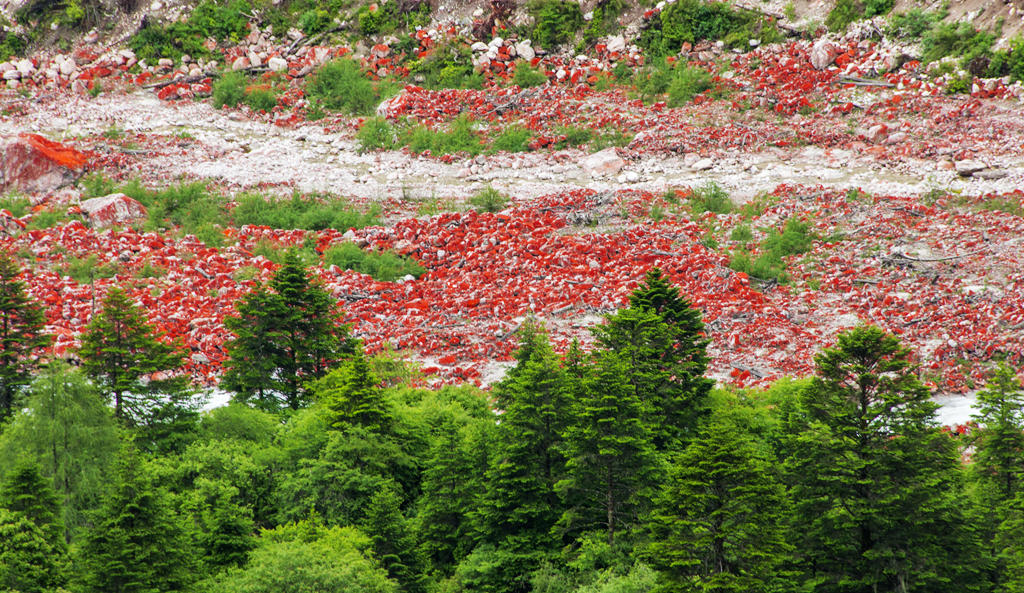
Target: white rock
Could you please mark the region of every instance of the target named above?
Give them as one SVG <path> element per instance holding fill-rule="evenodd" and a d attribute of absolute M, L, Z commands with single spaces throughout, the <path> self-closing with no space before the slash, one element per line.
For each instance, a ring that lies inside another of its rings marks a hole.
<path fill-rule="evenodd" d="M 31 60 L 27 59 L 22 59 L 16 63 L 16 67 L 19 72 L 24 76 L 29 76 L 35 71 L 35 67 Z"/>
<path fill-rule="evenodd" d="M 238 71 L 247 69 L 250 65 L 249 59 L 243 56 L 234 60 L 231 67 L 233 71 Z"/>
<path fill-rule="evenodd" d="M 496 48 L 501 47 L 504 43 L 504 39 L 499 36 L 493 38 L 488 45 L 492 48 Z"/>
<path fill-rule="evenodd" d="M 75 72 L 76 68 L 75 64 L 73 60 L 66 60 L 61 62 L 59 66 L 59 70 L 60 74 L 67 77 L 72 75 Z"/>
<path fill-rule="evenodd" d="M 172 68 L 174 65 L 174 61 L 168 58 L 160 58 L 157 64 L 159 68 Z"/>
<path fill-rule="evenodd" d="M 518 56 L 525 60 L 530 61 L 536 56 L 535 52 L 532 47 L 530 40 L 525 40 L 515 44 L 515 49 Z"/>
<path fill-rule="evenodd" d="M 471 44 L 471 50 L 474 52 L 485 52 L 489 49 L 488 45 L 478 41 Z"/>
<path fill-rule="evenodd" d="M 268 59 L 267 64 L 268 68 L 272 71 L 276 72 L 280 72 L 286 70 L 288 66 L 288 61 L 278 56 L 275 56 Z"/>
<path fill-rule="evenodd" d="M 695 170 L 707 170 L 712 168 L 714 163 L 710 158 L 702 158 L 693 163 L 692 168 Z"/>
<path fill-rule="evenodd" d="M 823 70 L 829 66 L 835 60 L 839 53 L 838 48 L 832 43 L 826 39 L 820 39 L 812 48 L 810 54 L 810 60 L 812 67 L 818 70 Z"/>
<path fill-rule="evenodd" d="M 627 171 L 625 174 L 626 181 L 630 183 L 634 183 L 640 180 L 640 176 L 638 172 L 632 171 Z"/>
<path fill-rule="evenodd" d="M 625 38 L 621 35 L 617 35 L 609 38 L 606 45 L 607 51 L 612 52 L 621 52 L 625 50 L 626 46 Z"/>
<path fill-rule="evenodd" d="M 977 160 L 963 160 L 954 162 L 956 171 L 960 176 L 969 177 L 978 172 L 987 168 L 987 165 Z"/>
<path fill-rule="evenodd" d="M 250 51 L 247 56 L 251 67 L 257 68 L 262 67 L 263 63 L 261 59 L 257 53 Z"/>
<path fill-rule="evenodd" d="M 3 73 L 3 80 L 10 81 L 18 81 L 21 77 L 21 73 L 17 69 L 13 70 L 10 70 Z"/>
<path fill-rule="evenodd" d="M 626 163 L 618 154 L 614 147 L 610 147 L 585 157 L 579 163 L 581 168 L 587 173 L 593 177 L 616 175 L 625 167 Z"/>

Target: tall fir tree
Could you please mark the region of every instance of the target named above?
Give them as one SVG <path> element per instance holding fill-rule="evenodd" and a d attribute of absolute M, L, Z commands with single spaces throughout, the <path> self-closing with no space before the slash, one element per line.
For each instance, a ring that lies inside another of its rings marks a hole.
<path fill-rule="evenodd" d="M 403 514 L 401 508 L 403 501 L 395 485 L 391 484 L 381 488 L 373 495 L 368 504 L 366 515 L 360 523 L 361 529 L 371 537 L 376 558 L 387 571 L 389 576 L 400 584 L 403 591 L 410 593 L 422 593 L 426 588 L 426 563 L 421 549 L 417 544 L 411 523 Z"/>
<path fill-rule="evenodd" d="M 380 385 L 380 381 L 374 373 L 361 347 L 357 346 L 353 355 L 313 384 L 311 389 L 326 408 L 330 425 L 337 428 L 347 425 L 361 426 L 369 430 L 383 434 L 389 431 L 394 418 Z"/>
<path fill-rule="evenodd" d="M 996 492 L 996 505 L 1012 501 L 1018 493 L 1024 491 L 1024 406 L 1024 392 L 1012 369 L 1004 363 L 998 366 L 991 381 L 977 395 L 977 413 L 972 417 L 980 424 L 974 443 L 975 449 L 973 460 L 977 472 Z"/>
<path fill-rule="evenodd" d="M 628 535 L 642 514 L 649 510 L 651 500 L 664 470 L 661 456 L 655 451 L 652 432 L 644 420 L 644 406 L 633 387 L 628 382 L 628 365 L 616 352 L 604 351 L 596 354 L 593 370 L 585 379 L 585 389 L 572 414 L 572 423 L 565 429 L 566 477 L 556 485 L 568 507 L 561 518 L 559 528 L 574 536 L 593 529 L 602 532 L 611 545 L 617 536 Z"/>
<path fill-rule="evenodd" d="M 648 524 L 651 540 L 646 552 L 650 563 L 661 570 L 663 581 L 661 590 L 666 592 L 684 590 L 721 593 L 766 593 L 787 590 L 791 585 L 784 577 L 792 550 L 787 540 L 788 509 L 790 505 L 776 467 L 777 461 L 769 445 L 758 441 L 751 429 L 729 412 L 716 410 L 702 426 L 689 446 L 675 459 Z"/>
<path fill-rule="evenodd" d="M 144 311 L 132 301 L 126 292 L 119 288 L 112 288 L 102 302 L 102 309 L 91 321 L 81 339 L 82 343 L 79 353 L 83 371 L 112 399 L 115 416 L 128 426 L 145 425 L 162 414 L 168 400 L 179 407 L 188 408 L 190 395 L 186 390 L 188 378 L 179 373 L 184 360 L 180 347 L 164 342 L 147 320 Z"/>
<path fill-rule="evenodd" d="M 34 523 L 42 532 L 54 550 L 61 551 L 64 547 L 64 529 L 61 517 L 61 508 L 53 487 L 41 475 L 39 466 L 35 459 L 16 467 L 8 474 L 0 490 L 0 507 L 19 513 Z"/>
<path fill-rule="evenodd" d="M 30 382 L 33 371 L 39 367 L 39 356 L 50 341 L 50 337 L 44 333 L 45 317 L 40 306 L 27 295 L 24 282 L 18 279 L 21 271 L 8 254 L 2 253 L 0 257 L 0 429 L 19 404 L 20 397 L 24 389 Z"/>
<path fill-rule="evenodd" d="M 564 433 L 571 413 L 567 379 L 558 359 L 552 351 L 547 334 L 532 321 L 525 324 L 520 332 L 521 346 L 516 355 L 517 363 L 495 388 L 495 396 L 501 411 L 501 421 L 496 431 L 497 449 L 486 477 L 487 488 L 479 504 L 477 519 L 483 540 L 497 547 L 511 559 L 506 566 L 513 588 L 525 586 L 525 577 L 559 546 L 560 542 L 552 534 L 552 529 L 563 513 L 563 506 L 555 487 L 556 483 L 565 477 L 565 459 L 561 451 Z"/>
<path fill-rule="evenodd" d="M 79 548 L 76 562 L 81 591 L 92 593 L 164 593 L 184 590 L 193 579 L 194 559 L 186 529 L 167 502 L 166 493 L 154 484 L 146 464 L 130 443 L 125 443 L 119 456 L 116 477 L 92 528 L 87 531 Z"/>
<path fill-rule="evenodd" d="M 636 397 L 640 399 L 644 408 L 644 421 L 652 428 L 655 446 L 660 450 L 674 450 L 684 445 L 696 429 L 700 419 L 706 412 L 706 403 L 713 381 L 704 377 L 708 363 L 706 351 L 708 341 L 703 334 L 704 328 L 700 312 L 679 294 L 678 288 L 670 285 L 657 267 L 647 273 L 644 283 L 631 294 L 631 306 L 609 316 L 606 324 L 598 326 L 593 330 L 598 342 L 603 348 L 617 352 L 627 364 L 627 377 Z"/>
<path fill-rule="evenodd" d="M 339 323 L 340 312 L 335 300 L 326 290 L 312 282 L 294 253 L 289 253 L 267 289 L 262 287 L 244 298 L 236 305 L 238 316 L 226 318 L 225 325 L 237 336 L 225 345 L 229 355 L 222 382 L 223 387 L 235 393 L 235 399 L 271 411 L 286 409 L 296 410 L 309 404 L 310 395 L 306 384 L 323 376 L 346 354 L 351 353 L 354 344 L 348 339 L 348 326 Z"/>
<path fill-rule="evenodd" d="M 930 393 L 917 378 L 908 351 L 896 338 L 875 327 L 863 326 L 839 335 L 836 347 L 826 349 L 816 357 L 817 377 L 802 394 L 802 408 L 790 416 L 790 457 L 786 463 L 795 503 L 795 533 L 801 537 L 796 542 L 809 590 L 833 593 L 880 591 L 924 592 L 949 589 L 976 590 L 984 585 L 982 573 L 987 563 L 974 528 L 965 522 L 958 456 L 952 440 L 937 429 Z"/>
<path fill-rule="evenodd" d="M 67 556 L 65 547 L 55 548 L 44 532 L 24 514 L 0 508 L 0 590 L 22 593 L 50 593 L 67 584 Z"/>

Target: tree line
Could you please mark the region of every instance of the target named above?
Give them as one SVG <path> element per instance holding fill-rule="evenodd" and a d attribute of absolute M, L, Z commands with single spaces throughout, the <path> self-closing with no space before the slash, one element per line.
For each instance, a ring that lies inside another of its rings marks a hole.
<path fill-rule="evenodd" d="M 342 323 L 334 300 L 290 257 L 270 282 L 239 301 L 222 386 L 233 393 L 232 403 L 202 414 L 182 372 L 183 348 L 157 334 L 124 291 L 111 289 L 82 337 L 78 366 L 44 360 L 44 312 L 28 296 L 11 259 L 0 262 L 0 591 L 90 593 L 359 591 L 373 593 L 845 592 L 1024 591 L 1024 394 L 1012 369 L 1001 364 L 978 397 L 977 427 L 962 436 L 941 428 L 908 348 L 872 325 L 850 329 L 817 356 L 815 377 L 779 381 L 766 391 L 718 389 L 705 375 L 709 360 L 702 316 L 655 268 L 631 295 L 629 305 L 593 328 L 595 347 L 556 354 L 542 326 L 530 319 L 521 326 L 513 366 L 489 394 L 467 385 L 429 389 L 411 384 L 409 365 L 393 358 L 368 356 Z"/>

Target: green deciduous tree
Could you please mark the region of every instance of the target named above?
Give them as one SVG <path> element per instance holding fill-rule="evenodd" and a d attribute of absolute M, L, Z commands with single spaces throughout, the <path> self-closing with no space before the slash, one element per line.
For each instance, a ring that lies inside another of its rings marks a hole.
<path fill-rule="evenodd" d="M 15 409 L 23 389 L 30 381 L 32 373 L 38 366 L 38 358 L 43 348 L 49 344 L 51 338 L 44 334 L 45 318 L 41 307 L 26 294 L 24 283 L 17 278 L 21 271 L 8 254 L 0 254 L 0 426 L 8 419 Z"/>
<path fill-rule="evenodd" d="M 689 446 L 673 463 L 667 483 L 660 494 L 649 524 L 651 540 L 648 550 L 651 565 L 662 570 L 664 591 L 684 590 L 710 592 L 764 593 L 787 590 L 782 574 L 792 551 L 787 542 L 788 501 L 776 467 L 777 461 L 770 447 L 756 439 L 751 429 L 730 412 L 717 410 L 702 426 Z"/>
<path fill-rule="evenodd" d="M 186 528 L 167 502 L 167 494 L 154 484 L 146 464 L 130 443 L 125 443 L 119 456 L 116 477 L 92 526 L 85 534 L 77 555 L 76 564 L 82 591 L 99 593 L 157 593 L 181 591 L 193 580 L 194 559 Z"/>
<path fill-rule="evenodd" d="M 605 534 L 609 543 L 614 542 L 616 535 L 628 530 L 636 524 L 639 515 L 647 510 L 656 485 L 661 478 L 662 462 L 654 448 L 651 431 L 644 421 L 644 407 L 633 386 L 628 383 L 628 364 L 614 352 L 605 351 L 597 353 L 593 370 L 585 379 L 585 389 L 572 414 L 573 422 L 565 429 L 566 477 L 556 485 L 568 506 L 560 521 L 562 527 L 571 533 L 597 529 Z"/>
<path fill-rule="evenodd" d="M 673 449 L 683 444 L 696 428 L 699 419 L 706 410 L 706 399 L 714 382 L 704 377 L 708 362 L 706 351 L 708 341 L 703 335 L 704 328 L 700 313 L 665 279 L 658 268 L 648 271 L 645 281 L 632 293 L 630 307 L 609 316 L 606 324 L 594 328 L 594 333 L 601 347 L 616 352 L 626 364 L 626 374 L 630 386 L 643 405 L 644 421 L 652 430 L 655 444 L 659 450 Z"/>
<path fill-rule="evenodd" d="M 225 325 L 237 335 L 226 346 L 229 355 L 222 383 L 223 387 L 234 392 L 236 400 L 274 411 L 284 408 L 295 410 L 305 406 L 310 400 L 307 383 L 321 377 L 347 353 L 351 352 L 353 344 L 348 338 L 348 327 L 339 323 L 339 313 L 335 300 L 322 288 L 312 283 L 294 253 L 289 255 L 270 283 L 269 289 L 261 287 L 241 300 L 237 305 L 238 316 L 226 318 Z"/>
<path fill-rule="evenodd" d="M 5 432 L 0 437 L 0 472 L 8 472 L 25 463 L 36 463 L 57 494 L 62 512 L 61 522 L 66 529 L 65 540 L 70 541 L 88 521 L 87 515 L 100 504 L 118 449 L 118 427 L 112 413 L 94 387 L 77 371 L 58 364 L 50 364 L 31 385 L 26 402 L 26 412 L 15 416 Z"/>
<path fill-rule="evenodd" d="M 188 377 L 172 375 L 179 371 L 183 363 L 183 355 L 179 347 L 163 341 L 146 319 L 145 312 L 130 299 L 126 292 L 118 288 L 112 288 L 103 300 L 101 311 L 92 320 L 83 336 L 79 354 L 82 360 L 82 369 L 113 401 L 114 415 L 128 426 L 144 425 L 154 422 L 162 424 L 175 418 L 168 418 L 165 406 L 168 402 L 187 409 L 189 396 L 185 391 Z"/>
<path fill-rule="evenodd" d="M 950 438 L 937 429 L 929 391 L 916 377 L 909 353 L 896 338 L 868 325 L 840 334 L 836 347 L 827 349 L 816 357 L 817 377 L 802 395 L 802 411 L 791 414 L 792 441 L 788 447 L 792 457 L 786 461 L 796 508 L 796 544 L 811 590 L 833 593 L 869 591 L 934 591 L 955 587 L 961 590 L 975 590 L 986 561 L 979 557 L 978 539 L 964 519 L 957 452 Z"/>

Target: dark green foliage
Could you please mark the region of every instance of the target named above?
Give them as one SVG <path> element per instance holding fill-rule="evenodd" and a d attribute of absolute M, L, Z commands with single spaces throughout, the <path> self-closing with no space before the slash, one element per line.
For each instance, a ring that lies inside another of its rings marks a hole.
<path fill-rule="evenodd" d="M 479 212 L 488 212 L 493 213 L 503 210 L 507 205 L 509 197 L 494 188 L 489 186 L 474 194 L 468 200 L 469 205 Z"/>
<path fill-rule="evenodd" d="M 692 211 L 696 214 L 702 214 L 706 212 L 711 212 L 717 214 L 726 214 L 732 211 L 733 205 L 728 193 L 716 182 L 710 181 L 693 189 L 689 202 Z"/>
<path fill-rule="evenodd" d="M 641 34 L 637 44 L 655 56 L 676 55 L 684 42 L 694 43 L 703 40 L 723 40 L 731 46 L 746 50 L 748 39 L 756 38 L 767 44 L 779 40 L 781 36 L 774 23 L 755 12 L 743 9 L 736 9 L 724 2 L 703 2 L 699 0 L 681 0 L 663 8 L 658 15 Z"/>
<path fill-rule="evenodd" d="M 865 18 L 870 18 L 876 16 L 888 14 L 893 8 L 896 0 L 865 0 L 864 7 L 864 14 Z"/>
<path fill-rule="evenodd" d="M 16 467 L 8 473 L 0 489 L 0 507 L 19 514 L 29 520 L 39 529 L 55 552 L 64 552 L 64 527 L 62 522 L 60 505 L 51 483 L 46 482 L 40 472 L 40 466 L 33 460 Z"/>
<path fill-rule="evenodd" d="M 293 253 L 289 254 L 267 288 L 261 287 L 245 297 L 236 306 L 238 316 L 225 318 L 225 325 L 238 336 L 225 345 L 230 359 L 226 360 L 222 386 L 235 393 L 235 400 L 271 411 L 284 409 L 297 410 L 308 403 L 309 393 L 306 383 L 324 375 L 353 347 L 348 338 L 348 327 L 339 323 L 336 301 L 324 289 L 312 283 Z"/>
<path fill-rule="evenodd" d="M 356 133 L 356 139 L 359 143 L 360 152 L 365 152 L 375 150 L 386 150 L 394 148 L 397 141 L 396 133 L 393 127 L 388 123 L 386 119 L 378 117 L 371 117 L 366 120 Z"/>
<path fill-rule="evenodd" d="M 787 541 L 786 525 L 790 506 L 777 470 L 777 460 L 767 443 L 759 442 L 750 426 L 734 413 L 719 410 L 703 425 L 691 445 L 674 461 L 665 487 L 660 495 L 650 522 L 651 538 L 648 553 L 651 564 L 662 571 L 665 591 L 682 590 L 747 593 L 792 590 L 783 579 L 784 567 L 793 551 Z"/>
<path fill-rule="evenodd" d="M 530 319 L 519 331 L 521 345 L 515 356 L 517 363 L 495 388 L 496 402 L 503 413 L 495 437 L 501 454 L 495 458 L 486 475 L 487 489 L 479 506 L 478 520 L 486 541 L 495 544 L 506 558 L 502 567 L 504 584 L 518 590 L 526 586 L 521 580 L 538 567 L 541 561 L 558 547 L 559 541 L 551 533 L 564 510 L 555 485 L 566 477 L 564 443 L 572 416 L 568 379 L 551 349 L 547 334 Z M 580 477 L 588 469 L 580 466 Z"/>
<path fill-rule="evenodd" d="M 523 61 L 518 61 L 511 82 L 516 85 L 522 88 L 528 88 L 542 85 L 548 82 L 547 76 L 539 69 L 532 66 L 528 63 Z"/>
<path fill-rule="evenodd" d="M 26 49 L 28 44 L 24 38 L 9 31 L 0 31 L 0 61 L 6 61 L 13 57 L 21 56 Z"/>
<path fill-rule="evenodd" d="M 711 76 L 705 69 L 684 65 L 677 67 L 667 89 L 669 106 L 678 107 L 687 104 L 697 95 L 712 88 Z"/>
<path fill-rule="evenodd" d="M 316 196 L 304 197 L 295 192 L 290 200 L 271 199 L 255 194 L 243 194 L 237 197 L 237 204 L 230 214 L 235 225 L 262 225 L 280 229 L 298 229 L 313 230 L 362 228 L 380 223 L 380 208 L 375 205 L 364 211 L 359 210 L 342 199 L 321 199 Z"/>
<path fill-rule="evenodd" d="M 162 423 L 166 397 L 171 406 L 188 408 L 188 395 L 185 389 L 187 377 L 164 379 L 156 377 L 156 373 L 169 374 L 179 370 L 184 360 L 179 347 L 162 341 L 147 322 L 143 310 L 132 302 L 123 290 L 115 288 L 109 291 L 102 303 L 102 309 L 92 320 L 82 337 L 79 353 L 83 370 L 113 402 L 115 416 L 128 426 L 142 426 Z"/>
<path fill-rule="evenodd" d="M 422 86 L 432 89 L 453 89 L 457 88 L 474 89 L 479 89 L 483 87 L 484 80 L 483 76 L 474 70 L 472 53 L 467 45 L 463 43 L 449 43 L 440 46 L 422 59 L 409 62 L 408 66 L 411 76 L 422 76 L 424 80 Z"/>
<path fill-rule="evenodd" d="M 359 522 L 359 526 L 370 535 L 373 542 L 373 551 L 381 566 L 386 569 L 389 577 L 399 583 L 403 591 L 410 593 L 422 593 L 426 587 L 425 559 L 416 544 L 410 522 L 403 516 L 401 508 L 402 498 L 393 486 L 385 486 L 375 493 L 370 499 L 365 517 Z"/>
<path fill-rule="evenodd" d="M 968 65 L 973 59 L 989 56 L 996 37 L 992 33 L 976 30 L 972 24 L 967 22 L 959 23 L 938 23 L 924 34 L 921 41 L 922 51 L 922 61 L 926 63 L 936 61 L 948 56 L 957 56 L 961 65 Z"/>
<path fill-rule="evenodd" d="M 270 112 L 277 104 L 277 95 L 274 90 L 267 88 L 255 88 L 248 92 L 244 100 L 246 104 L 255 112 Z"/>
<path fill-rule="evenodd" d="M 991 382 L 977 394 L 978 413 L 972 417 L 980 424 L 975 445 L 974 461 L 978 476 L 985 482 L 993 487 L 996 493 L 995 505 L 1010 503 L 1019 493 L 1024 492 L 1024 424 L 1024 392 L 1009 365 L 1001 364 L 996 371 Z"/>
<path fill-rule="evenodd" d="M 628 6 L 623 0 L 602 0 L 592 9 L 592 18 L 586 25 L 583 32 L 583 43 L 588 46 L 596 43 L 599 38 L 614 33 L 618 28 L 618 18 Z"/>
<path fill-rule="evenodd" d="M 566 462 L 565 477 L 555 485 L 568 506 L 560 521 L 559 530 L 574 535 L 593 530 L 600 531 L 610 544 L 614 543 L 616 535 L 628 535 L 642 514 L 648 510 L 656 486 L 662 479 L 661 461 L 656 452 L 649 424 L 645 422 L 645 406 L 633 385 L 629 384 L 630 368 L 625 357 L 614 351 L 604 351 L 597 354 L 593 369 L 584 380 L 583 388 L 571 414 L 572 420 L 563 433 Z"/>
<path fill-rule="evenodd" d="M 529 145 L 534 134 L 528 129 L 516 126 L 511 126 L 502 131 L 492 142 L 491 147 L 492 152 L 502 151 L 509 152 L 524 152 L 530 150 Z"/>
<path fill-rule="evenodd" d="M 251 5 L 245 0 L 230 0 L 221 4 L 211 0 L 203 0 L 192 10 L 188 20 L 175 22 L 165 25 L 150 23 L 128 39 L 128 44 L 140 59 L 154 60 L 163 57 L 178 60 L 184 54 L 196 57 L 209 55 L 210 51 L 204 47 L 203 43 L 209 36 L 216 39 L 237 42 L 248 33 L 248 19 L 244 16 L 251 11 Z"/>
<path fill-rule="evenodd" d="M 369 115 L 373 113 L 381 98 L 378 94 L 373 83 L 361 70 L 357 63 L 349 59 L 339 59 L 326 63 L 314 72 L 306 86 L 306 95 L 310 100 L 326 109 L 342 111 L 355 115 Z"/>
<path fill-rule="evenodd" d="M 316 34 L 326 30 L 331 23 L 331 15 L 325 10 L 317 8 L 308 10 L 300 15 L 298 22 L 298 27 L 308 36 Z"/>
<path fill-rule="evenodd" d="M 903 38 L 918 39 L 927 31 L 941 22 L 945 15 L 943 12 L 926 11 L 918 7 L 914 7 L 907 11 L 893 15 L 890 19 L 890 25 L 886 32 L 890 36 Z"/>
<path fill-rule="evenodd" d="M 335 265 L 343 269 L 350 269 L 370 276 L 379 281 L 388 282 L 393 282 L 401 279 L 408 275 L 418 278 L 427 271 L 412 258 L 403 256 L 391 251 L 372 251 L 364 249 L 353 243 L 346 242 L 335 245 L 325 250 L 323 256 L 323 261 L 325 266 Z"/>
<path fill-rule="evenodd" d="M 32 383 L 25 406 L 30 412 L 17 415 L 0 435 L 0 473 L 12 472 L 24 464 L 39 464 L 42 474 L 53 486 L 59 499 L 66 539 L 72 539 L 88 522 L 88 513 L 99 505 L 118 446 L 116 421 L 103 399 L 80 373 L 58 364 L 52 364 Z"/>
<path fill-rule="evenodd" d="M 62 545 L 57 549 L 43 530 L 21 513 L 9 511 L 0 506 L 0 588 L 17 593 L 49 593 L 67 582 L 67 557 Z"/>
<path fill-rule="evenodd" d="M 583 27 L 583 17 L 578 2 L 563 0 L 532 0 L 527 4 L 527 8 L 534 21 L 534 28 L 530 36 L 534 43 L 543 48 L 552 49 L 571 40 L 577 31 Z"/>
<path fill-rule="evenodd" d="M 235 107 L 245 99 L 248 80 L 243 73 L 232 71 L 224 73 L 213 85 L 212 94 L 213 106 L 218 109 L 224 106 Z"/>
<path fill-rule="evenodd" d="M 556 149 L 561 149 L 569 147 L 577 147 L 587 144 L 595 134 L 591 129 L 584 127 L 567 126 L 557 128 L 558 133 L 565 137 L 557 142 L 554 147 Z"/>
<path fill-rule="evenodd" d="M 32 374 L 39 365 L 38 357 L 44 347 L 50 343 L 50 337 L 44 333 L 45 319 L 42 308 L 27 294 L 24 282 L 18 279 L 21 270 L 9 255 L 0 253 L 0 431 L 3 424 L 13 413 L 19 404 L 24 387 L 30 382 Z"/>
<path fill-rule="evenodd" d="M 183 590 L 193 579 L 194 560 L 184 526 L 168 505 L 166 493 L 154 485 L 145 462 L 126 444 L 122 449 L 113 483 L 102 507 L 95 517 L 95 524 L 85 535 L 75 561 L 82 591 L 89 593 L 142 593 Z"/>
<path fill-rule="evenodd" d="M 599 344 L 619 357 L 628 370 L 624 378 L 633 394 L 642 404 L 642 420 L 659 450 L 671 450 L 686 442 L 696 428 L 699 418 L 705 413 L 706 399 L 713 382 L 703 377 L 708 363 L 706 352 L 708 341 L 703 337 L 704 327 L 700 314 L 663 276 L 659 269 L 655 268 L 648 271 L 644 282 L 631 294 L 630 307 L 608 317 L 607 323 L 592 329 Z"/>
<path fill-rule="evenodd" d="M 782 282 L 787 280 L 785 258 L 806 252 L 812 247 L 815 237 L 811 231 L 809 223 L 790 217 L 780 233 L 769 233 L 760 247 L 762 253 L 754 260 L 743 247 L 734 252 L 729 264 L 731 269 L 745 273 L 754 278 L 763 282 L 767 281 Z"/>
<path fill-rule="evenodd" d="M 908 352 L 896 338 L 875 327 L 862 326 L 839 335 L 838 344 L 816 356 L 817 377 L 801 396 L 801 409 L 790 414 L 788 474 L 795 503 L 798 556 L 809 590 L 830 592 L 878 590 L 933 591 L 953 586 L 966 591 L 980 586 L 979 573 L 985 569 L 978 541 L 963 513 L 955 447 L 949 437 L 937 429 L 929 390 L 918 380 Z"/>
<path fill-rule="evenodd" d="M 849 24 L 864 17 L 865 15 L 865 5 L 858 0 L 838 0 L 826 18 L 825 24 L 831 32 L 841 32 L 846 30 Z"/>

